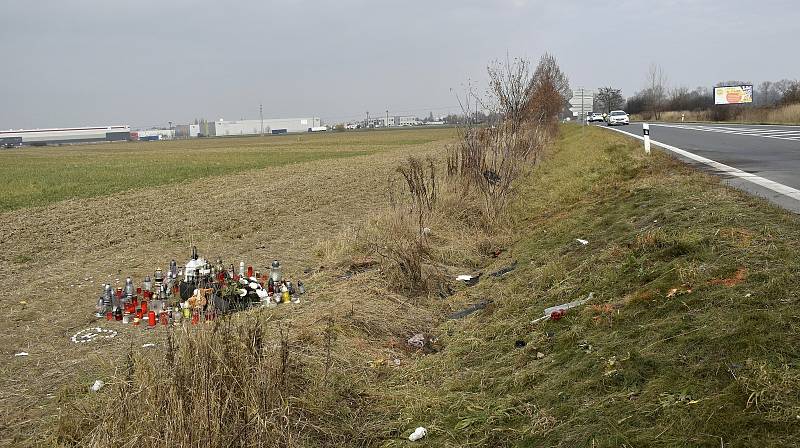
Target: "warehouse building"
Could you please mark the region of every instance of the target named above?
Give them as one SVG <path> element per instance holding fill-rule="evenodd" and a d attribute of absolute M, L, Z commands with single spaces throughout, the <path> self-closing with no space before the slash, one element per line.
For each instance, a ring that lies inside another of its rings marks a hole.
<path fill-rule="evenodd" d="M 272 134 L 277 134 L 303 132 L 310 132 L 313 128 L 317 128 L 321 126 L 321 119 L 317 117 L 309 118 L 266 119 L 228 121 L 221 119 L 215 122 L 209 122 L 206 135 L 211 136 L 226 136 L 249 135 Z"/>
<path fill-rule="evenodd" d="M 42 146 L 50 144 L 62 144 L 109 141 L 126 141 L 131 139 L 130 127 L 125 126 L 84 127 L 17 130 L 0 131 L 0 146 L 23 145 Z"/>

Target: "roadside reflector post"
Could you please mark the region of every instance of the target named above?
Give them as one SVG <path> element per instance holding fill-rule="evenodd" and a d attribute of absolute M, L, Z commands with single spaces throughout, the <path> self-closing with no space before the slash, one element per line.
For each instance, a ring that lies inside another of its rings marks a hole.
<path fill-rule="evenodd" d="M 645 123 L 644 122 L 642 126 L 643 128 L 644 146 L 646 154 L 650 154 L 651 150 L 650 145 L 650 133 L 649 124 Z"/>

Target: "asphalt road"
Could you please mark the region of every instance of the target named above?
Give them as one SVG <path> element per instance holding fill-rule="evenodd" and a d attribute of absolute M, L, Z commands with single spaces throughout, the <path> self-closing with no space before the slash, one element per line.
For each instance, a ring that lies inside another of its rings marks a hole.
<path fill-rule="evenodd" d="M 712 171 L 721 176 L 726 183 L 754 194 L 764 197 L 785 208 L 800 213 L 800 126 L 674 123 L 650 123 L 650 136 L 654 146 L 660 143 L 673 147 L 667 149 L 683 160 Z M 642 135 L 641 123 L 633 123 L 627 126 L 616 126 L 612 129 L 638 136 Z"/>

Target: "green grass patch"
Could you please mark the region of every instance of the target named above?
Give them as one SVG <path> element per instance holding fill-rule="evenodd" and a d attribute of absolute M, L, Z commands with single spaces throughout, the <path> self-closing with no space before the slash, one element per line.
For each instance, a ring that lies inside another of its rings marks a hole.
<path fill-rule="evenodd" d="M 464 292 L 475 301 L 490 297 L 495 305 L 464 320 L 444 322 L 438 329 L 444 349 L 391 376 L 388 388 L 395 434 L 406 434 L 417 425 L 429 428 L 429 446 L 675 446 L 800 446 L 800 290 L 800 227 L 796 216 L 720 184 L 719 179 L 700 173 L 661 153 L 645 156 L 639 143 L 600 129 L 562 128 L 563 135 L 547 160 L 520 183 L 520 197 L 513 209 L 518 241 L 494 268 L 518 259 L 518 269 L 502 279 L 487 278 Z M 531 324 L 548 307 L 587 296 L 592 291 L 595 299 L 558 320 Z M 387 445 L 405 446 L 407 442 L 397 438 Z M 523 348 L 514 347 L 517 339 L 527 343 Z M 580 245 L 575 238 L 588 239 L 589 245 Z"/>
<path fill-rule="evenodd" d="M 96 197 L 137 188 L 145 188 L 270 167 L 278 167 L 317 160 L 343 158 L 394 150 L 451 138 L 454 132 L 450 129 L 416 129 L 407 131 L 336 133 L 237 138 L 199 139 L 164 142 L 132 142 L 73 146 L 30 148 L 0 152 L 0 176 L 3 180 L 0 190 L 0 212 L 34 206 L 41 206 L 67 199 Z"/>

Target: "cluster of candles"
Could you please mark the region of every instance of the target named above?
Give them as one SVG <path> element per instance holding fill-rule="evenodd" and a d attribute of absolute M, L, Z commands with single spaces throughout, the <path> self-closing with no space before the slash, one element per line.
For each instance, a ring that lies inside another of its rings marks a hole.
<path fill-rule="evenodd" d="M 219 259 L 214 266 L 199 257 L 193 247 L 192 258 L 185 264 L 185 269 L 179 272 L 175 260 L 171 261 L 166 277 L 160 268 L 156 269 L 152 281 L 150 276 L 145 277 L 140 287 L 135 287 L 131 278 L 126 278 L 124 287 L 114 288 L 110 285 L 103 285 L 104 290 L 97 302 L 95 317 L 152 327 L 159 324 L 166 326 L 183 322 L 194 324 L 215 319 L 219 313 L 226 311 L 228 307 L 221 296 L 223 290 L 236 293 L 238 301 L 250 304 L 254 301 L 266 306 L 299 301 L 294 294 L 305 294 L 303 282 L 297 282 L 296 288 L 290 280 L 282 278 L 280 264 L 276 259 L 272 262 L 268 276 L 263 276 L 251 266 L 246 267 L 243 261 L 236 273 L 233 264 L 226 268 Z"/>

